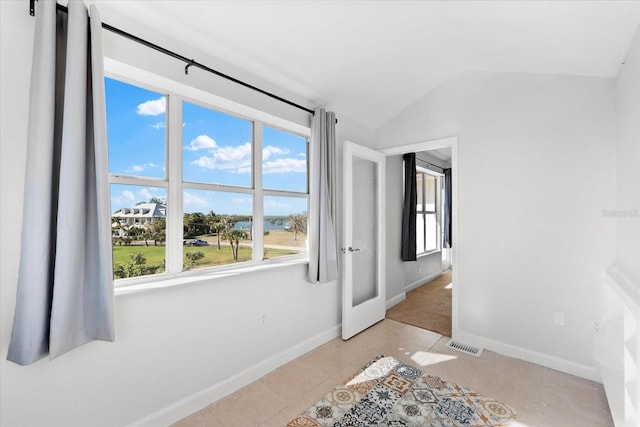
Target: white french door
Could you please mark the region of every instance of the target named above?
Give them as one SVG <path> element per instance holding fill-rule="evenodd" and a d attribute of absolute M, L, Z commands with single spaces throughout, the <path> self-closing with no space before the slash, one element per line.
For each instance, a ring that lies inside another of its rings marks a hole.
<path fill-rule="evenodd" d="M 342 338 L 346 340 L 386 317 L 385 257 L 385 237 L 384 233 L 385 209 L 385 155 L 379 152 L 347 141 L 344 147 L 344 218 L 343 245 L 341 249 L 343 281 Z"/>

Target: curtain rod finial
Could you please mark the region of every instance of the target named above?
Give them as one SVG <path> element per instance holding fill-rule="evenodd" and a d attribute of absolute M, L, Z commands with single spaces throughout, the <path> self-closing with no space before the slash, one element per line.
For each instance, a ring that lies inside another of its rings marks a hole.
<path fill-rule="evenodd" d="M 191 59 L 189 63 L 188 62 L 186 66 L 185 67 L 185 75 L 188 75 L 188 71 L 189 67 L 194 65 L 195 64 L 195 60 Z"/>

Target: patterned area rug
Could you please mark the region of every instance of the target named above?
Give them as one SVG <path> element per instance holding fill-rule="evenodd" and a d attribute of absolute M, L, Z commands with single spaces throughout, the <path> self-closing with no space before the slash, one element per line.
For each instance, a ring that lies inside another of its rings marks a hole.
<path fill-rule="evenodd" d="M 287 424 L 287 427 L 339 427 L 356 426 L 360 427 L 423 426 L 451 427 L 470 426 L 508 426 L 509 420 L 515 418 L 515 411 L 507 405 L 455 384 L 443 381 L 439 377 L 431 376 L 412 366 L 400 362 L 394 358 L 381 355 L 373 360 L 341 385 L 335 388 L 322 399 Z"/>

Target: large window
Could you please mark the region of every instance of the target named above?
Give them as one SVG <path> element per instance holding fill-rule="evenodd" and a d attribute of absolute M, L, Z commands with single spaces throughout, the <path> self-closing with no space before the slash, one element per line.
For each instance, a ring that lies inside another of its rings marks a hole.
<path fill-rule="evenodd" d="M 418 167 L 416 171 L 417 193 L 417 201 L 416 236 L 417 254 L 425 253 L 437 250 L 441 248 L 441 225 L 442 179 L 440 175 L 435 174 L 430 171 Z"/>
<path fill-rule="evenodd" d="M 118 279 L 252 262 L 306 253 L 308 194 L 308 140 L 306 136 L 254 119 L 223 111 L 205 103 L 185 98 L 175 93 L 153 91 L 106 77 L 107 118 L 110 174 L 114 278 Z"/>

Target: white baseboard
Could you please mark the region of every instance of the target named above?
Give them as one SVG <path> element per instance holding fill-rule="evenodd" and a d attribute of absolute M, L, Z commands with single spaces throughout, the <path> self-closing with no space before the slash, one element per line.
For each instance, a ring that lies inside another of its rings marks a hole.
<path fill-rule="evenodd" d="M 483 348 L 497 353 L 529 362 L 572 375 L 593 381 L 601 383 L 602 381 L 599 371 L 596 367 L 581 364 L 557 357 L 541 353 L 481 336 L 459 331 L 453 333 L 455 341 L 474 346 Z"/>
<path fill-rule="evenodd" d="M 434 279 L 442 275 L 444 271 L 440 271 L 431 274 L 428 276 L 421 278 L 418 280 L 410 284 L 406 285 L 404 289 L 405 293 L 409 292 Z"/>
<path fill-rule="evenodd" d="M 126 427 L 135 427 L 168 426 L 222 398 L 257 380 L 272 371 L 323 344 L 341 335 L 341 325 L 337 325 L 309 339 L 305 340 L 290 348 L 256 364 L 229 378 L 182 399 L 171 405 L 131 423 Z"/>
<path fill-rule="evenodd" d="M 402 292 L 402 293 L 386 301 L 386 310 L 388 310 L 394 306 L 402 302 L 406 299 L 406 292 Z"/>

